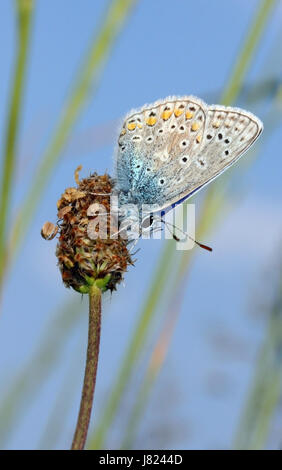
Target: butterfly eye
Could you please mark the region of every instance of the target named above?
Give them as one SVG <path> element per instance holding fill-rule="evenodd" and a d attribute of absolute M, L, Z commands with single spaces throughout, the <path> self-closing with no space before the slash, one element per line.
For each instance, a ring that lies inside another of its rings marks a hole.
<path fill-rule="evenodd" d="M 159 134 L 163 133 L 163 129 L 161 127 L 158 131 Z"/>
<path fill-rule="evenodd" d="M 150 172 L 151 170 L 150 166 L 149 168 L 148 166 L 146 169 L 146 172 Z"/>
<path fill-rule="evenodd" d="M 147 143 L 151 143 L 153 141 L 153 137 L 152 136 L 148 136 L 150 137 L 147 137 L 146 141 Z"/>
<path fill-rule="evenodd" d="M 211 140 L 213 136 L 211 134 L 207 134 L 206 138 L 209 140 Z"/>
<path fill-rule="evenodd" d="M 165 179 L 164 178 L 160 178 L 158 182 L 159 185 L 162 186 L 165 184 Z"/>
<path fill-rule="evenodd" d="M 122 146 L 121 147 L 121 151 L 124 151 L 126 147 L 124 145 Z"/>
<path fill-rule="evenodd" d="M 222 140 L 223 136 L 222 133 L 219 133 L 218 135 L 218 139 L 221 140 Z"/>

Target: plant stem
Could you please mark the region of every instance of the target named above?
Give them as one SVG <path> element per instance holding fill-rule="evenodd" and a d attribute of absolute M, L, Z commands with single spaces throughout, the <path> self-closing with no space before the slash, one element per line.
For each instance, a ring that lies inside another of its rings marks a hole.
<path fill-rule="evenodd" d="M 72 444 L 71 450 L 83 450 L 85 445 L 90 420 L 95 387 L 98 362 L 100 340 L 101 324 L 101 290 L 95 284 L 90 288 L 89 297 L 89 319 L 88 340 L 87 355 L 84 379 L 79 413 L 75 432 Z"/>

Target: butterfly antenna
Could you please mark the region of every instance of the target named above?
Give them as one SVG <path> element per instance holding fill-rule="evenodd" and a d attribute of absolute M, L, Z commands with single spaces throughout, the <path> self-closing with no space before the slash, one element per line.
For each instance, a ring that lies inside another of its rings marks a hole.
<path fill-rule="evenodd" d="M 210 252 L 214 251 L 213 250 L 212 248 L 208 246 L 197 241 L 186 232 L 181 229 L 173 224 L 162 219 L 160 219 L 162 223 L 164 223 L 167 227 L 169 231 L 172 235 L 174 240 L 178 241 L 178 242 L 180 241 L 179 237 L 177 237 L 175 233 L 172 232 L 168 226 L 169 225 L 183 233 L 185 236 L 191 240 L 200 247 Z"/>

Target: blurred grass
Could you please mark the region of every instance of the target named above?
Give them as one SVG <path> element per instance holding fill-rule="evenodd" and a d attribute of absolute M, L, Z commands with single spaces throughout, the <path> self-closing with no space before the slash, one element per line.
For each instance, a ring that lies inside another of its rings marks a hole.
<path fill-rule="evenodd" d="M 153 388 L 167 356 L 174 331 L 180 312 L 183 299 L 186 292 L 185 288 L 189 272 L 192 266 L 192 259 L 194 254 L 194 250 L 190 250 L 183 253 L 178 264 L 178 268 L 171 285 L 166 301 L 168 307 L 165 316 L 165 324 L 157 340 L 153 350 L 150 362 L 146 371 L 132 408 L 128 422 L 126 426 L 125 433 L 122 443 L 122 448 L 124 449 L 132 447 L 137 430 L 144 413 Z M 224 188 L 221 184 L 220 190 L 214 191 L 211 187 L 209 200 L 209 204 L 202 208 L 201 217 L 197 227 L 197 238 L 202 241 L 205 236 L 215 225 L 223 215 L 229 206 L 229 202 L 227 199 L 227 184 Z"/>
<path fill-rule="evenodd" d="M 268 329 L 266 344 L 258 360 L 258 369 L 246 408 L 242 418 L 241 426 L 236 439 L 235 448 L 250 448 L 260 449 L 266 438 L 270 420 L 277 406 L 277 402 L 281 395 L 282 361 L 276 361 L 276 367 L 269 367 L 269 358 L 263 361 L 264 356 L 269 355 L 269 350 L 272 342 L 273 349 L 280 350 L 274 339 L 275 326 L 281 332 L 281 326 L 276 323 Z M 145 373 L 144 377 L 135 399 L 126 427 L 121 449 L 132 448 L 139 424 L 142 419 L 154 385 L 168 353 L 176 321 L 174 321 L 170 332 L 169 339 L 163 348 L 160 360 L 156 362 L 153 371 L 150 363 Z M 220 183 L 210 186 L 208 204 L 203 205 L 200 222 L 197 227 L 197 238 L 202 241 L 205 235 L 209 233 L 237 201 L 232 196 L 232 201 L 228 200 L 230 192 L 230 176 L 222 175 Z M 174 320 L 178 317 L 181 306 L 181 299 L 185 290 L 185 285 L 187 281 L 187 276 L 190 270 L 193 252 L 189 251 L 183 253 L 173 285 L 168 300 L 169 306 L 165 317 L 172 316 Z M 281 123 L 282 87 L 277 80 L 273 81 L 274 91 L 271 107 L 263 119 L 264 125 L 264 144 Z M 230 173 L 238 173 L 248 170 L 259 153 L 259 147 L 257 144 L 255 149 L 251 151 L 248 158 L 241 167 L 232 169 Z M 260 101 L 264 88 L 253 86 L 252 100 L 256 96 L 256 101 Z M 162 330 L 153 351 L 151 361 L 161 345 L 164 332 Z M 246 447 L 251 440 L 253 446 Z M 278 332 L 278 341 L 282 335 Z M 260 409 L 258 416 L 255 409 Z M 282 309 L 282 304 L 280 300 L 280 309 Z M 256 397 L 256 406 L 253 402 Z M 165 324 L 169 323 L 167 318 Z"/>
<path fill-rule="evenodd" d="M 253 431 L 254 436 L 253 441 L 258 442 L 257 433 L 261 438 L 264 430 L 266 438 L 266 431 L 271 415 L 274 411 L 281 393 L 281 385 L 278 381 L 278 371 L 273 372 L 273 367 L 270 373 L 272 380 L 267 381 L 264 401 L 261 405 L 261 417 L 256 417 L 256 408 L 253 404 L 253 397 L 257 394 L 256 390 L 263 387 L 266 375 L 264 367 L 260 367 L 260 371 L 256 374 L 254 390 L 246 406 L 246 414 L 242 419 L 242 424 L 237 439 L 239 443 L 236 448 L 241 445 L 244 440 L 249 441 L 245 437 L 240 439 L 242 435 L 246 436 L 250 435 L 250 428 L 257 418 L 257 429 Z M 160 360 L 156 362 L 153 371 L 150 363 L 145 373 L 135 400 L 126 426 L 121 449 L 132 448 L 137 430 L 144 413 L 153 388 L 168 353 L 176 322 L 175 320 L 170 329 L 169 340 L 165 343 Z M 230 179 L 229 175 L 222 175 L 220 184 L 210 186 L 208 204 L 203 205 L 200 222 L 197 227 L 197 239 L 202 240 L 223 217 L 237 201 L 232 198 L 232 202 L 228 200 L 230 192 Z M 165 317 L 172 316 L 174 320 L 179 316 L 182 298 L 187 280 L 187 276 L 190 271 L 193 251 L 183 252 L 175 279 L 167 301 L 169 306 Z M 276 86 L 278 82 L 274 81 L 276 92 L 273 97 L 271 108 L 264 119 L 264 142 L 271 136 L 273 131 L 281 124 L 281 111 L 282 99 L 281 86 Z M 257 144 L 256 148 L 240 170 L 235 167 L 231 172 L 236 173 L 248 170 L 259 153 L 259 148 Z M 151 361 L 162 344 L 163 331 L 162 330 L 153 351 Z M 260 100 L 260 95 L 256 94 L 257 99 Z M 272 382 L 272 387 L 267 386 Z M 169 323 L 167 318 L 165 324 Z M 279 368 L 282 369 L 282 363 Z"/>
<path fill-rule="evenodd" d="M 163 292 L 170 287 L 168 275 L 175 248 L 174 242 L 170 241 L 166 243 L 157 270 L 152 281 L 148 297 L 144 307 L 141 313 L 129 346 L 126 351 L 124 358 L 111 392 L 96 429 L 89 440 L 89 448 L 96 449 L 105 448 L 106 437 L 112 423 L 117 413 L 122 397 L 123 393 L 127 386 L 140 352 L 141 352 L 141 344 L 145 342 L 147 334 L 150 330 L 151 323 L 157 311 L 158 298 L 156 294 L 161 298 Z M 229 105 L 237 98 L 244 78 L 258 44 L 272 8 L 275 4 L 275 0 L 262 0 L 253 21 L 249 32 L 238 55 L 237 64 L 221 99 L 222 104 Z M 220 189 L 220 183 L 214 181 L 212 189 L 208 190 L 202 209 L 201 221 L 205 229 L 211 228 L 212 222 L 210 225 L 206 220 L 213 220 L 208 217 L 210 209 L 210 196 Z M 186 267 L 191 255 L 183 253 L 182 266 L 179 277 L 181 277 L 183 271 Z"/>
<path fill-rule="evenodd" d="M 171 267 L 174 263 L 175 246 L 174 241 L 166 242 L 161 260 L 151 284 L 151 288 L 135 331 L 127 352 L 105 412 L 103 425 L 100 429 L 100 435 L 96 433 L 90 444 L 105 443 L 106 435 L 118 409 L 122 395 L 128 384 L 131 374 L 141 352 L 151 328 L 152 321 L 156 314 L 164 291 L 169 285 L 168 281 L 171 277 Z M 87 74 L 89 81 L 84 81 L 79 93 L 78 81 L 75 90 L 77 99 L 69 101 L 68 107 L 62 116 L 59 126 L 40 166 L 37 171 L 47 168 L 47 176 L 41 175 L 44 186 L 59 159 L 61 151 L 67 139 L 80 110 L 90 91 L 91 81 L 98 80 L 101 65 L 104 59 L 100 54 L 104 47 L 108 48 L 105 57 L 111 46 L 107 41 L 113 41 L 113 37 L 105 32 L 103 24 L 100 34 L 100 47 L 96 50 L 96 64 L 92 62 L 93 72 L 85 66 L 89 73 L 93 73 L 92 78 Z M 10 431 L 16 423 L 16 415 L 18 408 L 26 409 L 26 396 L 30 400 L 39 390 L 40 386 L 45 378 L 37 369 L 38 363 L 36 359 L 35 365 L 32 360 L 23 371 L 10 389 L 11 392 L 1 404 L 0 413 L 0 436 L 6 423 L 10 423 L 4 434 Z M 274 1 L 263 1 L 261 5 L 246 42 L 243 46 L 242 58 L 238 62 L 230 83 L 222 97 L 225 104 L 230 104 L 232 95 L 237 97 L 243 83 L 244 77 L 255 48 L 261 35 Z M 216 215 L 220 206 L 220 195 L 222 195 L 222 184 L 215 182 L 208 193 L 202 208 L 200 223 L 197 232 L 197 236 L 201 237 L 213 227 L 215 222 L 212 214 Z M 13 247 L 19 246 L 23 236 L 27 229 L 42 193 L 37 182 L 31 189 L 23 210 L 19 215 L 14 228 Z M 145 394 L 141 391 L 145 397 L 144 405 L 162 364 L 169 345 L 167 340 L 165 352 L 154 365 L 152 370 L 152 361 L 148 369 L 148 379 L 144 385 Z M 180 259 L 177 280 L 183 283 L 183 277 L 191 263 L 191 253 L 189 252 Z M 34 357 L 48 357 L 53 350 L 52 341 L 49 346 L 44 342 Z M 124 18 L 128 13 L 131 2 L 113 2 L 111 8 L 124 6 L 123 14 Z M 60 332 L 61 348 L 65 343 L 70 331 L 70 327 L 66 329 L 66 335 Z M 45 375 L 47 375 L 55 364 L 55 359 L 46 363 Z M 55 322 L 47 337 L 49 341 L 53 331 L 58 331 Z M 69 317 L 69 313 L 65 318 L 65 322 L 75 323 L 74 316 Z M 88 59 L 94 59 L 94 50 L 91 49 Z M 156 346 L 156 352 L 162 343 L 161 336 Z M 59 355 L 58 343 L 54 350 L 54 355 Z M 31 205 L 29 203 L 32 193 L 34 198 Z M 28 383 L 34 384 L 35 379 L 35 384 L 32 389 Z M 121 24 L 116 24 L 116 29 L 120 28 Z M 58 133 L 61 128 L 62 133 L 58 138 Z M 134 426 L 139 423 L 137 418 Z M 168 294 L 175 295 L 174 291 Z M 248 54 L 244 53 L 247 48 Z M 66 116 L 68 110 L 70 114 Z"/>
<path fill-rule="evenodd" d="M 79 67 L 77 78 L 72 91 L 64 107 L 53 136 L 44 154 L 40 159 L 40 163 L 34 174 L 31 187 L 20 208 L 13 226 L 8 244 L 5 250 L 8 255 L 6 262 L 0 257 L 0 280 L 7 265 L 15 255 L 32 221 L 34 214 L 48 182 L 60 158 L 62 150 L 79 115 L 83 106 L 93 90 L 94 85 L 97 88 L 101 74 L 102 68 L 126 19 L 137 0 L 113 0 L 107 10 L 102 21 L 98 35 L 94 37 L 83 65 Z"/>
<path fill-rule="evenodd" d="M 122 444 L 123 449 L 132 447 L 139 423 L 143 416 L 154 385 L 161 370 L 169 349 L 177 319 L 179 315 L 188 275 L 191 269 L 193 251 L 183 252 L 174 281 L 167 300 L 168 306 L 165 316 L 165 325 L 158 338 L 150 361 L 155 363 L 153 369 L 150 363 L 145 373 L 143 380 L 135 400 L 126 426 L 125 433 Z M 210 187 L 208 205 L 207 204 L 202 208 L 201 217 L 197 227 L 197 239 L 202 240 L 220 222 L 231 208 L 238 203 L 233 194 L 230 198 L 230 177 L 223 174 L 220 185 Z M 274 130 L 281 126 L 282 112 L 282 85 L 278 86 L 275 80 L 275 88 L 276 92 L 273 96 L 272 104 L 264 119 L 264 143 L 270 138 Z M 248 171 L 259 153 L 260 147 L 257 144 L 255 149 L 246 161 L 244 166 L 236 167 L 231 170 L 232 173 L 239 173 Z M 265 374 L 262 366 L 255 379 L 256 383 L 264 381 Z M 169 330 L 169 337 L 163 346 L 164 342 L 162 339 L 166 330 Z M 246 428 L 247 422 L 248 424 L 251 418 L 243 418 L 242 428 Z M 159 361 L 154 361 L 154 357 L 162 347 L 162 353 L 159 357 Z M 252 408 L 253 402 L 251 398 L 246 406 L 246 410 Z M 277 387 L 273 389 L 274 398 L 277 398 Z M 249 411 L 255 416 L 255 408 Z M 245 435 L 248 435 L 249 431 L 245 429 Z M 240 436 L 243 431 L 239 430 L 238 435 Z M 256 94 L 258 100 L 260 100 L 260 95 Z M 169 322 L 171 316 L 174 322 Z M 259 388 L 255 384 L 254 389 Z M 254 92 L 257 87 L 253 87 Z M 270 327 L 269 332 L 273 331 Z M 275 409 L 272 406 L 271 411 Z M 269 396 L 271 392 L 269 389 Z M 250 413 L 246 411 L 247 415 Z"/>
<path fill-rule="evenodd" d="M 257 14 L 251 28 L 247 38 L 243 44 L 232 74 L 232 78 L 230 84 L 226 87 L 221 99 L 221 103 L 227 105 L 231 104 L 236 100 L 242 85 L 245 76 L 248 69 L 251 58 L 265 27 L 266 22 L 277 0 L 261 0 L 260 5 L 257 10 Z"/>
<path fill-rule="evenodd" d="M 0 447 L 6 442 L 10 432 L 16 424 L 16 418 L 26 412 L 29 405 L 38 394 L 44 384 L 45 378 L 47 380 L 57 363 L 55 359 L 44 361 L 44 375 L 34 384 L 34 378 L 38 373 L 39 363 L 32 360 L 22 367 L 21 371 L 9 388 L 9 393 L 0 401 Z M 55 355 L 58 359 L 65 344 L 80 318 L 79 311 L 82 307 L 79 300 L 76 296 L 75 306 L 72 299 L 64 307 L 53 313 L 53 319 L 45 329 L 47 333 L 42 338 L 34 354 L 38 358 L 51 358 Z M 211 221 L 215 222 L 214 218 L 219 216 L 218 206 L 221 200 L 225 200 L 228 207 L 227 194 L 231 188 L 227 187 L 225 191 L 222 184 L 219 190 L 214 191 L 212 185 L 210 190 L 209 207 L 209 218 L 202 212 L 202 217 L 197 226 L 197 235 L 199 239 L 203 239 Z M 187 276 L 187 264 L 193 252 L 188 251 L 185 258 L 181 258 L 181 262 L 178 267 L 179 272 L 172 283 L 172 291 L 175 299 L 170 303 L 169 315 L 173 314 L 172 305 L 178 314 L 177 299 L 184 293 L 186 280 L 183 276 Z M 148 376 L 144 381 L 144 392 L 140 390 L 141 402 L 139 406 L 139 391 L 135 406 L 140 409 L 137 415 L 145 408 L 153 385 L 162 366 L 162 361 L 159 361 L 159 370 L 155 364 L 154 374 L 149 370 Z M 40 447 L 54 446 L 51 429 L 55 429 L 56 411 L 51 416 L 44 435 L 40 441 Z M 273 106 L 269 111 L 267 120 L 264 120 L 265 126 L 265 133 L 271 134 L 274 127 L 267 122 L 273 117 L 276 100 L 274 100 Z M 163 272 L 162 265 L 158 273 L 171 279 L 169 272 Z M 159 302 L 159 291 L 156 292 L 154 309 Z M 175 252 L 174 248 L 171 252 L 174 258 L 169 261 L 175 265 Z M 61 336 L 65 321 L 67 326 Z M 134 426 L 138 425 L 139 420 L 135 419 Z M 149 318 L 152 313 L 147 309 Z M 221 209 L 220 218 L 224 215 Z M 54 337 L 54 342 L 48 339 Z M 170 345 L 167 341 L 167 351 Z M 164 361 L 166 356 L 166 351 L 163 356 Z M 70 401 L 65 406 L 71 406 Z M 280 122 L 276 118 L 276 125 Z M 27 385 L 33 383 L 32 388 Z M 57 403 L 61 403 L 60 396 Z M 227 181 L 231 179 L 224 177 Z M 174 330 L 171 329 L 171 336 Z M 132 410 L 134 416 L 136 412 Z"/>
<path fill-rule="evenodd" d="M 78 347 L 76 348 L 68 367 L 65 376 L 62 381 L 62 385 L 56 396 L 55 401 L 47 419 L 46 425 L 39 440 L 37 448 L 39 450 L 51 450 L 59 448 L 60 443 L 67 441 L 66 430 L 67 421 L 69 416 L 69 412 L 76 400 L 77 384 L 77 377 L 74 371 L 81 369 L 80 358 L 81 347 L 82 341 L 79 341 Z M 69 438 L 69 443 L 71 442 L 73 430 L 72 429 Z M 83 335 L 83 342 L 85 339 Z"/>
<path fill-rule="evenodd" d="M 33 184 L 20 210 L 13 228 L 9 241 L 5 244 L 5 227 L 8 210 L 8 203 L 12 194 L 12 179 L 15 162 L 17 133 L 20 116 L 20 106 L 21 102 L 31 16 L 33 3 L 31 0 L 17 0 L 18 26 L 18 47 L 17 60 L 9 114 L 6 148 L 5 165 L 3 173 L 3 183 L 1 203 L 1 228 L 0 235 L 1 239 L 0 274 L 0 285 L 3 280 L 8 261 L 7 256 L 15 256 L 16 250 L 23 239 L 51 174 L 59 160 L 61 151 L 83 106 L 90 95 L 93 85 L 97 86 L 101 76 L 102 68 L 126 19 L 137 0 L 113 0 L 107 10 L 98 34 L 93 40 L 83 66 L 79 68 L 77 79 L 73 91 L 70 95 L 48 148 L 42 157 L 33 179 Z M 19 418 L 20 413 L 25 411 L 33 396 L 37 393 L 56 363 L 58 356 L 68 337 L 70 328 L 74 326 L 78 310 L 75 302 L 71 306 L 67 304 L 61 315 L 48 330 L 48 334 L 39 346 L 33 359 L 24 367 L 10 387 L 6 396 L 1 400 L 0 409 L 0 441 L 3 446 Z"/>
<path fill-rule="evenodd" d="M 173 315 L 170 311 L 166 318 L 165 323 L 153 349 L 145 375 L 135 397 L 133 406 L 127 424 L 124 437 L 121 446 L 122 449 L 131 449 L 134 443 L 138 426 L 144 414 L 144 412 L 154 384 L 163 365 L 173 332 L 175 323 L 177 319 L 177 315 Z"/>
<path fill-rule="evenodd" d="M 256 367 L 254 377 L 250 385 L 248 395 L 234 441 L 234 448 L 238 450 L 260 450 L 266 447 L 268 436 L 272 419 L 281 399 L 282 391 L 282 358 L 281 354 L 282 350 L 282 263 L 280 263 L 278 283 L 275 289 L 272 301 L 269 306 L 269 310 L 265 312 L 268 318 L 268 324 L 266 330 L 265 337 L 256 361 Z"/>
<path fill-rule="evenodd" d="M 22 368 L 20 375 L 9 388 L 9 394 L 0 402 L 0 446 L 9 436 L 9 432 L 15 424 L 16 416 L 26 412 L 28 406 L 40 391 L 45 379 L 39 380 L 32 389 L 28 387 L 28 383 L 33 383 L 33 376 L 36 377 L 38 370 L 37 365 L 31 361 Z M 78 322 L 80 305 L 77 299 L 76 305 L 70 310 L 72 301 L 53 315 L 54 319 L 45 330 L 49 332 L 43 338 L 35 352 L 35 356 L 39 358 L 57 356 L 57 360 L 72 330 Z M 141 389 L 137 391 L 137 395 L 128 425 L 130 429 L 126 431 L 126 442 L 133 442 L 134 431 L 139 425 L 138 419 L 146 407 L 153 386 L 163 365 L 170 344 L 167 340 L 166 348 L 158 363 L 154 361 L 154 368 L 148 367 Z M 218 206 L 225 200 L 226 211 L 229 206 L 227 198 L 230 189 L 229 185 L 221 184 L 217 191 L 211 186 L 209 199 L 208 218 L 203 211 L 197 226 L 197 238 L 203 240 L 211 223 L 213 224 L 224 216 L 225 212 L 221 210 L 219 215 Z M 172 282 L 172 292 L 173 296 L 166 316 L 166 322 L 169 323 L 168 314 L 177 316 L 181 303 L 177 304 L 178 300 L 185 291 L 185 283 L 187 279 L 187 268 L 191 268 L 190 256 L 194 254 L 189 250 L 178 265 L 178 274 Z M 274 114 L 276 126 L 281 124 L 281 94 L 278 89 L 277 95 L 274 99 L 272 106 L 264 120 L 265 127 L 264 140 L 271 135 L 274 128 L 272 122 Z M 56 411 L 53 412 L 44 434 L 40 442 L 40 448 L 54 447 L 55 441 L 52 436 L 56 425 Z M 55 360 L 45 362 L 44 373 L 47 379 L 56 364 Z M 57 345 L 48 338 L 57 338 L 57 329 L 61 331 L 66 320 L 66 329 Z M 158 351 L 158 344 L 162 344 L 163 330 L 154 350 Z M 155 308 L 159 301 L 158 292 L 155 298 Z M 62 400 L 58 396 L 57 410 Z M 229 177 L 222 175 L 226 182 L 230 181 Z M 72 403 L 68 402 L 63 405 L 70 408 Z M 155 352 L 152 352 L 152 363 Z M 173 334 L 173 328 L 171 328 L 171 338 Z M 26 402 L 25 393 L 29 397 Z M 241 172 L 236 167 L 234 171 Z M 248 165 L 252 163 L 254 155 Z M 164 271 L 160 267 L 160 274 Z M 169 262 L 175 262 L 175 258 Z M 169 276 L 168 271 L 164 275 Z M 276 113 L 280 114 L 280 122 L 279 117 Z M 64 391 L 68 386 L 63 387 Z M 176 254 L 173 249 L 172 254 Z M 18 384 L 22 384 L 21 388 Z"/>
<path fill-rule="evenodd" d="M 78 312 L 81 307 L 81 302 L 79 297 L 75 293 L 64 307 L 53 313 L 52 318 L 45 329 L 48 333 L 46 336 L 44 333 L 42 338 L 27 364 L 23 365 L 10 386 L 8 388 L 6 395 L 1 399 L 0 406 L 0 447 L 3 448 L 11 433 L 16 427 L 21 415 L 27 411 L 28 407 L 44 385 L 58 361 L 61 355 L 72 330 L 75 326 L 80 318 Z"/>
<path fill-rule="evenodd" d="M 1 172 L 2 176 L 0 195 L 0 285 L 2 280 L 3 272 L 2 268 L 4 259 L 6 255 L 5 244 L 6 246 L 7 223 L 16 161 L 16 150 L 19 126 L 27 64 L 31 24 L 34 4 L 33 0 L 19 0 L 15 1 L 17 21 L 17 38 L 16 47 L 17 49 L 12 83 L 10 101 L 7 120 L 7 125 L 4 148 L 4 155 Z"/>

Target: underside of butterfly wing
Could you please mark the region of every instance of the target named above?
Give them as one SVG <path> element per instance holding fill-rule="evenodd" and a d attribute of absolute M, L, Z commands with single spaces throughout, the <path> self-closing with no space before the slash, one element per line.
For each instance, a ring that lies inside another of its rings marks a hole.
<path fill-rule="evenodd" d="M 237 160 L 253 143 L 262 131 L 262 123 L 252 114 L 237 108 L 229 108 L 221 106 L 209 106 L 197 98 L 190 96 L 177 98 L 172 97 L 144 107 L 139 110 L 131 112 L 125 119 L 118 141 L 119 146 L 116 163 L 117 181 L 117 190 L 128 195 L 128 202 L 134 203 L 140 206 L 144 204 L 156 204 L 158 210 L 168 207 L 180 200 L 185 199 L 214 179 Z"/>

